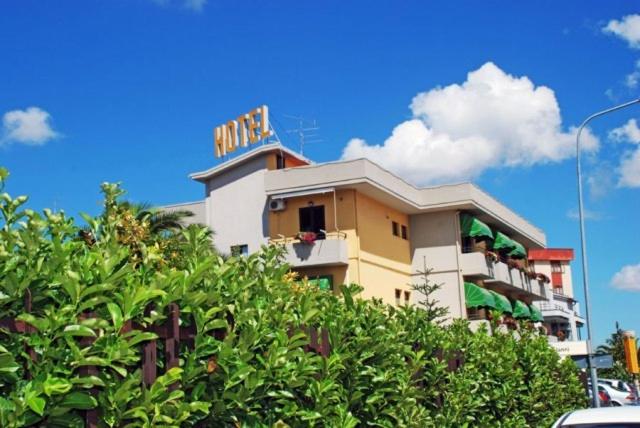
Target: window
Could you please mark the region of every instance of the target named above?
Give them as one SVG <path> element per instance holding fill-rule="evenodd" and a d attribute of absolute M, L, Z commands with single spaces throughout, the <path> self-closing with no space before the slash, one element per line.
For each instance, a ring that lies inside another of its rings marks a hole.
<path fill-rule="evenodd" d="M 564 268 L 560 262 L 555 262 L 551 261 L 551 283 L 554 289 L 554 293 L 558 294 L 562 294 L 563 280 L 562 276 Z"/>
<path fill-rule="evenodd" d="M 324 239 L 325 221 L 325 216 L 324 205 L 312 206 L 301 208 L 299 210 L 299 224 L 301 232 L 313 232 L 317 235 L 317 239 Z"/>
<path fill-rule="evenodd" d="M 409 305 L 410 301 L 410 297 L 411 293 L 410 291 L 404 291 L 404 303 L 405 305 Z"/>
<path fill-rule="evenodd" d="M 401 227 L 401 235 L 402 239 L 408 240 L 408 233 L 407 226 L 403 225 Z"/>
<path fill-rule="evenodd" d="M 285 159 L 283 155 L 278 153 L 277 155 L 276 153 L 276 169 L 284 169 L 285 167 Z"/>
<path fill-rule="evenodd" d="M 402 290 L 398 289 L 395 289 L 395 301 L 398 306 L 401 304 L 401 300 Z"/>
<path fill-rule="evenodd" d="M 248 245 L 244 244 L 240 244 L 242 245 L 234 245 L 230 247 L 231 252 L 231 256 L 236 257 L 243 256 L 247 256 L 248 254 Z"/>
<path fill-rule="evenodd" d="M 552 261 L 551 264 L 551 269 L 552 273 L 564 273 L 564 267 L 562 263 L 560 262 Z"/>
<path fill-rule="evenodd" d="M 392 222 L 392 234 L 395 236 L 399 236 L 399 225 L 397 222 L 393 221 Z"/>
<path fill-rule="evenodd" d="M 333 275 L 323 275 L 321 276 L 317 276 L 312 278 L 308 278 L 309 284 L 317 285 L 320 290 L 329 291 L 333 290 Z"/>

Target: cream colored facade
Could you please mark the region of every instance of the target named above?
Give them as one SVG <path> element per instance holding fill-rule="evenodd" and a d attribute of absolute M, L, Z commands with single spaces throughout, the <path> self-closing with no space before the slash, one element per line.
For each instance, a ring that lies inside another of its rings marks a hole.
<path fill-rule="evenodd" d="M 489 260 L 484 254 L 464 252 L 460 228 L 460 213 L 474 215 L 495 229 L 507 234 L 529 249 L 544 249 L 546 245 L 545 233 L 471 183 L 417 188 L 370 161 L 364 159 L 316 164 L 278 144 L 266 144 L 206 171 L 192 174 L 191 178 L 205 185 L 205 199 L 196 205 L 201 219 L 215 231 L 215 243 L 219 250 L 228 253 L 235 246 L 244 246 L 252 253 L 265 244 L 285 245 L 287 262 L 299 273 L 310 278 L 322 277 L 330 279 L 336 291 L 342 283 L 358 283 L 364 287 L 363 297 L 380 299 L 391 304 L 418 303 L 423 297 L 414 292 L 411 284 L 422 281 L 420 271 L 431 270 L 429 280 L 444 284 L 436 298 L 449 308 L 451 317 L 467 318 L 464 290 L 465 281 L 475 283 L 509 297 L 529 303 L 548 300 L 549 294 L 543 283 L 529 278 L 502 262 Z M 304 228 L 317 232 L 319 239 L 312 243 L 303 243 L 298 236 Z"/>
<path fill-rule="evenodd" d="M 535 302 L 541 310 L 545 320 L 544 324 L 550 337 L 554 337 L 558 340 L 580 340 L 580 327 L 586 323 L 580 313 L 579 305 L 575 298 L 572 277 L 571 262 L 574 257 L 573 249 L 543 249 L 545 250 L 534 251 L 529 254 L 530 261 L 534 266 L 536 271 L 545 275 L 550 281 L 547 286 L 548 296 L 547 301 Z"/>

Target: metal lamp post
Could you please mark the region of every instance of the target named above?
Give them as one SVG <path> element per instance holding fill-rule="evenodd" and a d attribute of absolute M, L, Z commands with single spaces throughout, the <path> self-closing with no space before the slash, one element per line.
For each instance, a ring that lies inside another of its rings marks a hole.
<path fill-rule="evenodd" d="M 593 403 L 594 407 L 600 407 L 600 402 L 598 394 L 598 387 L 596 367 L 593 365 L 592 344 L 592 330 L 591 315 L 589 299 L 588 272 L 587 255 L 583 202 L 583 197 L 580 149 L 580 136 L 584 127 L 592 120 L 597 117 L 616 111 L 640 102 L 640 98 L 602 111 L 600 111 L 590 116 L 582 123 L 577 132 L 576 138 L 578 194 L 579 204 L 579 216 L 583 278 L 583 284 L 586 316 L 587 332 L 587 358 L 590 374 Z"/>

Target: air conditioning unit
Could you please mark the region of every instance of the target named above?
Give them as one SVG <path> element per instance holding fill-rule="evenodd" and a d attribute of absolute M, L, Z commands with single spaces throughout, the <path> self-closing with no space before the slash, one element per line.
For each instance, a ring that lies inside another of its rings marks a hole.
<path fill-rule="evenodd" d="M 271 199 L 269 203 L 269 210 L 272 211 L 281 211 L 285 209 L 286 207 L 286 203 L 284 199 Z"/>

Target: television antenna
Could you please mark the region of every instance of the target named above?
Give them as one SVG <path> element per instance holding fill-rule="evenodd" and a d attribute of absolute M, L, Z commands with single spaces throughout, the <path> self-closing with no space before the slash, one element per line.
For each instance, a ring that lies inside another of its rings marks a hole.
<path fill-rule="evenodd" d="M 285 115 L 282 116 L 297 121 L 298 127 L 294 129 L 291 129 L 284 131 L 288 134 L 293 134 L 297 135 L 299 142 L 299 152 L 302 156 L 303 154 L 305 144 L 312 144 L 322 142 L 323 140 L 319 138 L 319 134 L 316 131 L 320 130 L 315 119 L 308 119 L 299 116 Z"/>

